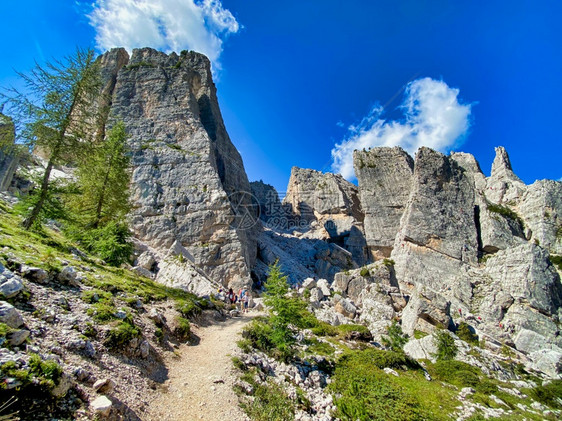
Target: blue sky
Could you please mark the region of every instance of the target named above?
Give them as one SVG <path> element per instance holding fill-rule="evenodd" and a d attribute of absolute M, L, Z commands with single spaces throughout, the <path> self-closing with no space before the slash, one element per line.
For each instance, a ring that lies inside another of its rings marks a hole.
<path fill-rule="evenodd" d="M 496 146 L 506 146 L 515 171 L 527 184 L 542 178 L 562 178 L 559 147 L 562 138 L 559 128 L 562 92 L 562 1 L 448 1 L 398 0 L 378 1 L 304 1 L 222 0 L 109 0 L 67 1 L 24 0 L 17 2 L 2 2 L 0 33 L 5 46 L 0 62 L 0 86 L 17 83 L 13 69 L 26 72 L 37 62 L 71 53 L 76 46 L 101 48 L 119 44 L 129 47 L 145 45 L 165 50 L 195 49 L 205 53 L 213 59 L 220 104 L 230 137 L 241 152 L 250 180 L 261 179 L 284 191 L 293 165 L 325 171 L 338 170 L 350 178 L 349 153 L 356 145 L 400 144 L 412 150 L 422 144 L 474 154 L 488 175 Z"/>

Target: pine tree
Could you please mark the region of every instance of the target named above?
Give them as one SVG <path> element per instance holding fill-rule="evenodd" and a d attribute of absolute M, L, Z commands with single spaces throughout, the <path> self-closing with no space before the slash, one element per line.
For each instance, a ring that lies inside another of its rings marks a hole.
<path fill-rule="evenodd" d="M 95 229 L 112 221 L 121 222 L 130 209 L 129 194 L 130 172 L 129 173 L 130 160 L 127 150 L 127 136 L 124 124 L 120 121 L 115 124 L 104 141 L 92 144 L 89 153 L 85 154 L 79 165 L 77 173 L 78 180 L 77 185 L 80 193 L 74 203 L 74 207 L 85 228 L 91 228 Z"/>
<path fill-rule="evenodd" d="M 95 121 L 95 97 L 99 94 L 101 85 L 98 67 L 95 62 L 93 50 L 77 49 L 76 53 L 59 61 L 49 62 L 43 66 L 37 64 L 29 74 L 18 73 L 25 86 L 25 92 L 12 88 L 2 94 L 16 122 L 22 128 L 18 135 L 30 149 L 40 148 L 48 154 L 48 161 L 31 210 L 23 222 L 23 226 L 28 229 L 35 225 L 40 220 L 44 204 L 48 197 L 51 184 L 51 172 L 55 166 L 74 160 L 81 148 L 87 141 L 88 137 L 94 133 Z"/>

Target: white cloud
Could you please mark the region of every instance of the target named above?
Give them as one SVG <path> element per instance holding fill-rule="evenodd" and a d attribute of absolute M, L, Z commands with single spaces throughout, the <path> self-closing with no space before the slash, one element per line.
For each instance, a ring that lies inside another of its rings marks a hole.
<path fill-rule="evenodd" d="M 94 0 L 93 9 L 88 16 L 91 24 L 95 28 L 97 47 L 103 51 L 115 47 L 124 47 L 130 51 L 134 48 L 151 47 L 169 52 L 174 51 L 179 52 L 185 49 L 193 50 L 206 54 L 216 68 L 221 68 L 218 60 L 223 48 L 223 41 L 230 34 L 238 32 L 240 26 L 230 11 L 223 8 L 220 0 L 204 0 L 200 1 L 188 0 Z"/>
<path fill-rule="evenodd" d="M 349 127 L 347 137 L 332 149 L 332 169 L 348 179 L 354 179 L 353 160 L 353 150 L 382 146 L 400 146 L 411 154 L 415 153 L 419 147 L 426 146 L 440 151 L 446 152 L 458 144 L 468 132 L 470 121 L 471 104 L 461 104 L 458 99 L 459 90 L 448 86 L 445 82 L 427 78 L 422 78 L 409 83 L 406 87 L 404 101 L 401 106 L 405 118 L 400 121 L 387 121 L 381 117 L 384 111 L 383 107 L 379 105 L 374 106 L 368 115 L 357 124 Z"/>

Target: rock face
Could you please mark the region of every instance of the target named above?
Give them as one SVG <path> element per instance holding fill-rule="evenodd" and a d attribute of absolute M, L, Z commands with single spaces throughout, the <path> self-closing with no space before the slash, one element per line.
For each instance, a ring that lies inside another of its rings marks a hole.
<path fill-rule="evenodd" d="M 404 211 L 409 195 L 413 173 L 414 163 L 411 157 L 400 147 L 388 148 L 372 148 L 368 151 L 354 151 L 354 166 L 359 185 L 362 208 L 365 214 L 365 221 L 364 221 L 366 240 L 371 254 L 376 257 L 389 257 L 393 246 L 395 238 L 400 226 L 400 220 Z"/>
<path fill-rule="evenodd" d="M 269 227 L 274 228 L 283 223 L 282 218 L 286 217 L 285 210 L 282 205 L 277 191 L 272 185 L 266 184 L 261 180 L 252 182 L 250 184 L 252 194 L 259 205 L 259 218 Z"/>
<path fill-rule="evenodd" d="M 0 109 L 0 191 L 4 191 L 7 190 L 11 183 L 18 165 L 18 157 L 13 148 L 15 137 L 15 128 L 12 119 L 2 114 Z"/>
<path fill-rule="evenodd" d="M 310 235 L 337 245 L 344 248 L 350 252 L 355 263 L 360 266 L 369 262 L 364 234 L 363 225 L 364 216 L 360 205 L 358 188 L 338 175 L 293 167 L 286 194 L 283 203 L 287 217 L 292 221 L 293 227 L 308 231 Z"/>
<path fill-rule="evenodd" d="M 123 120 L 129 137 L 133 169 L 131 190 L 133 203 L 132 226 L 135 236 L 150 247 L 166 254 L 177 241 L 190 252 L 196 265 L 212 278 L 224 284 L 248 284 L 250 271 L 255 261 L 257 232 L 259 227 L 255 205 L 251 200 L 250 187 L 240 155 L 229 139 L 220 112 L 216 95 L 216 89 L 211 77 L 210 62 L 205 56 L 192 52 L 168 55 L 149 48 L 134 49 L 130 59 L 124 49 L 114 49 L 100 57 L 105 84 L 104 92 L 109 96 L 109 127 L 115 119 Z"/>

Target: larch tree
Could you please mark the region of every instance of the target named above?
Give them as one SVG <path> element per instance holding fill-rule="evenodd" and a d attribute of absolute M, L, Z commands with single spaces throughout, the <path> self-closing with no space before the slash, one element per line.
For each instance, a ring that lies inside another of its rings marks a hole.
<path fill-rule="evenodd" d="M 21 129 L 17 135 L 31 149 L 41 149 L 47 155 L 47 164 L 44 172 L 31 209 L 23 222 L 23 226 L 28 229 L 39 221 L 51 187 L 51 173 L 55 166 L 74 161 L 79 153 L 95 134 L 97 107 L 92 106 L 100 94 L 101 82 L 99 68 L 96 63 L 93 50 L 77 49 L 75 53 L 59 61 L 48 62 L 43 66 L 36 64 L 29 74 L 17 73 L 23 80 L 24 89 L 9 88 L 2 95 L 7 101 L 7 105 L 16 122 Z"/>
<path fill-rule="evenodd" d="M 84 154 L 77 170 L 77 184 L 79 192 L 74 204 L 75 212 L 80 215 L 82 225 L 87 229 L 96 229 L 110 221 L 121 222 L 130 209 L 129 193 L 130 173 L 130 159 L 127 146 L 127 136 L 123 122 L 119 121 L 111 128 L 103 141 L 92 143 L 87 154 Z"/>

